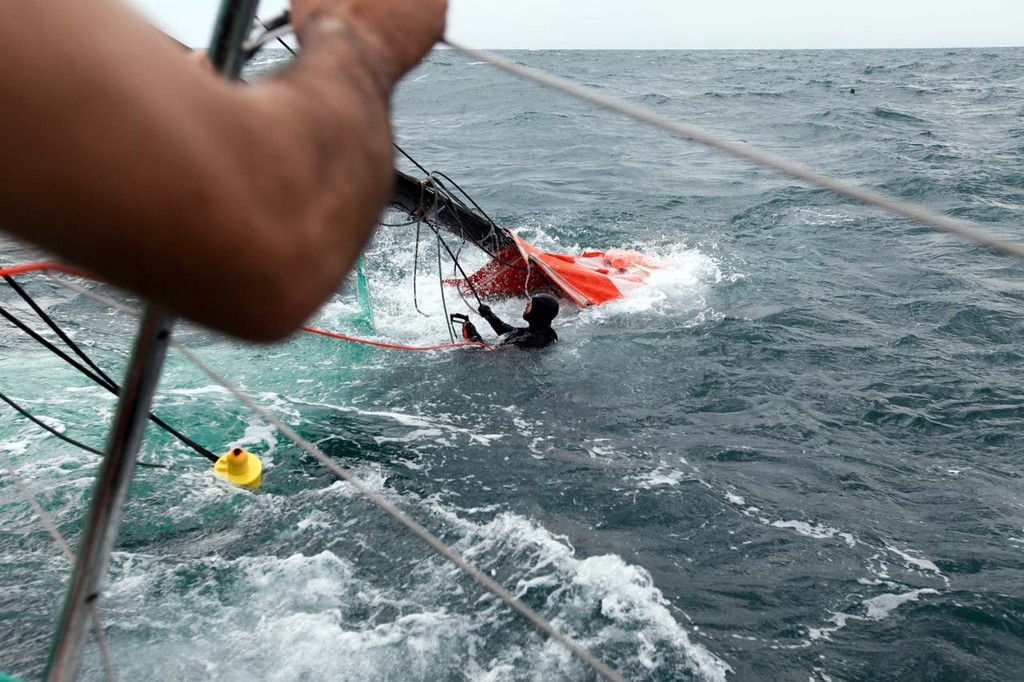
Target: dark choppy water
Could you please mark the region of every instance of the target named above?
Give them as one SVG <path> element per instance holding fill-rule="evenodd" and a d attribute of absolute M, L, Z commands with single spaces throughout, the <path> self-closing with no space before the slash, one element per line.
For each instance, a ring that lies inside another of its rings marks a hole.
<path fill-rule="evenodd" d="M 457 178 L 499 221 L 556 250 L 629 245 L 670 263 L 648 289 L 620 303 L 559 317 L 560 346 L 542 355 L 412 354 L 354 348 L 313 337 L 270 348 L 250 348 L 185 331 L 202 354 L 347 465 L 631 679 L 844 680 L 900 679 L 1015 680 L 1024 662 L 1024 357 L 1023 266 L 514 81 L 451 53 L 440 53 L 407 80 L 395 101 L 399 138 L 418 159 Z M 174 469 L 139 471 L 102 611 L 116 666 L 124 679 L 588 679 L 582 668 L 454 573 L 174 356 L 157 399 L 158 411 L 215 449 L 239 442 L 266 453 L 270 468 L 262 494 L 242 494 L 216 482 L 204 463 L 155 432 L 144 456 Z M 1024 240 L 1024 49 L 953 51 L 750 52 L 529 52 L 515 58 L 655 109 Z M 40 672 L 68 570 L 6 478 L 0 480 L 0 668 L 31 677 Z M 0 330 L 0 387 L 83 439 L 100 443 L 111 399 L 7 327 Z M 378 335 L 407 342 L 443 341 L 441 304 L 430 260 L 419 262 L 419 316 L 413 309 L 411 232 L 387 227 L 368 254 Z M 0 409 L 0 444 L 70 535 L 76 533 L 96 464 Z M 36 279 L 24 280 L 50 311 L 112 368 L 123 365 L 132 324 Z M 320 325 L 350 329 L 357 309 L 345 294 L 321 314 Z M 5 262 L 25 257 L 8 244 Z M 498 305 L 509 317 L 522 303 Z M 101 674 L 93 652 L 88 677 Z"/>

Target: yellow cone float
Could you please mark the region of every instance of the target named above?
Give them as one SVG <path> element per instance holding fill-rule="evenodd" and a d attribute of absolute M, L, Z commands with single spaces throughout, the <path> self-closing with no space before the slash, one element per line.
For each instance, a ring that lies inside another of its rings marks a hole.
<path fill-rule="evenodd" d="M 255 455 L 242 448 L 235 448 L 219 458 L 215 464 L 215 472 L 229 481 L 238 485 L 253 489 L 257 489 L 261 485 L 262 464 L 259 458 Z"/>

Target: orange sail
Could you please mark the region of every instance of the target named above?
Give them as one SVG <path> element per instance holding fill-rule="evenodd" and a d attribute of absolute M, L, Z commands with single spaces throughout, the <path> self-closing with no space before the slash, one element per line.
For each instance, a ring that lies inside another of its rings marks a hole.
<path fill-rule="evenodd" d="M 632 290 L 644 284 L 652 271 L 662 267 L 658 262 L 635 251 L 613 249 L 605 251 L 586 251 L 577 256 L 547 252 L 535 247 L 516 235 L 510 233 L 514 243 L 496 255 L 496 257 L 467 279 L 481 296 L 514 296 L 528 294 L 538 291 L 548 291 L 573 301 L 582 307 L 602 304 L 622 297 Z M 462 279 L 452 279 L 445 282 L 468 292 L 471 287 Z"/>

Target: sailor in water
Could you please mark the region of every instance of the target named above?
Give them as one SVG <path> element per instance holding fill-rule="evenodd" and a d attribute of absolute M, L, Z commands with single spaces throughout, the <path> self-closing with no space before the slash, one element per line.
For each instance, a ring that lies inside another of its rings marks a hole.
<path fill-rule="evenodd" d="M 529 327 L 523 328 L 511 326 L 496 316 L 489 306 L 482 304 L 477 311 L 489 323 L 496 333 L 503 337 L 498 345 L 502 347 L 514 347 L 526 349 L 537 349 L 547 347 L 558 340 L 557 334 L 551 327 L 552 320 L 559 314 L 559 304 L 556 298 L 548 294 L 537 294 L 529 300 L 523 313 L 523 319 L 529 323 Z M 462 323 L 462 334 L 467 341 L 484 342 L 476 328 L 466 315 L 452 314 L 451 319 Z"/>

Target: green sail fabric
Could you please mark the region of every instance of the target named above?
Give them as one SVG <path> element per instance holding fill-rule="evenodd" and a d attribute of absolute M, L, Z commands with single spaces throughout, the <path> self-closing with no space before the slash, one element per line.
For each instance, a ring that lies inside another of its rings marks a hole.
<path fill-rule="evenodd" d="M 368 279 L 366 275 L 366 267 L 365 260 L 362 256 L 357 260 L 356 271 L 356 289 L 357 299 L 362 312 L 362 320 L 360 320 L 360 327 L 365 327 L 365 331 L 374 331 L 374 325 L 370 289 Z"/>

